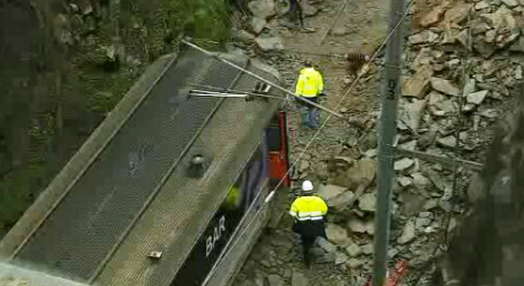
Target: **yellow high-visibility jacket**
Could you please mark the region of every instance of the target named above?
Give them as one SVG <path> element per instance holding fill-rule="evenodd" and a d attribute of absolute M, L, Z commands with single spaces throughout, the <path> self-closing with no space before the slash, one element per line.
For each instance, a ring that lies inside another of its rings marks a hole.
<path fill-rule="evenodd" d="M 324 84 L 322 75 L 317 71 L 313 68 L 303 68 L 300 72 L 296 87 L 296 93 L 295 91 L 296 96 L 311 97 L 315 97 L 324 91 Z"/>
<path fill-rule="evenodd" d="M 225 201 L 225 205 L 226 209 L 231 210 L 232 210 L 236 209 L 240 207 L 240 189 L 237 185 L 233 185 L 229 191 L 227 197 Z"/>
<path fill-rule="evenodd" d="M 327 213 L 328 209 L 326 202 L 321 198 L 317 196 L 301 196 L 296 199 L 292 204 L 289 213 L 301 222 L 305 221 L 309 221 L 322 220 Z"/>

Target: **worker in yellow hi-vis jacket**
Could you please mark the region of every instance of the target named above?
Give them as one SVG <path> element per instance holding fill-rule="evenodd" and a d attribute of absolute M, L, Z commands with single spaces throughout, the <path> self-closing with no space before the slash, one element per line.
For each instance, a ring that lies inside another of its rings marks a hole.
<path fill-rule="evenodd" d="M 295 222 L 293 226 L 293 230 L 300 235 L 303 249 L 304 260 L 307 266 L 310 266 L 311 262 L 310 255 L 310 251 L 318 237 L 326 237 L 325 228 L 325 219 L 328 209 L 326 202 L 320 197 L 313 195 L 313 184 L 309 181 L 304 181 L 302 185 L 302 194 L 291 204 L 290 214 L 295 218 Z"/>
<path fill-rule="evenodd" d="M 305 67 L 301 70 L 297 81 L 295 94 L 297 97 L 301 97 L 318 104 L 318 95 L 325 95 L 324 90 L 324 82 L 321 73 L 314 68 L 310 60 L 305 62 Z M 316 129 L 321 124 L 319 123 L 320 119 L 318 110 L 316 107 L 302 101 L 298 101 L 298 108 L 302 115 L 302 124 L 308 127 Z"/>

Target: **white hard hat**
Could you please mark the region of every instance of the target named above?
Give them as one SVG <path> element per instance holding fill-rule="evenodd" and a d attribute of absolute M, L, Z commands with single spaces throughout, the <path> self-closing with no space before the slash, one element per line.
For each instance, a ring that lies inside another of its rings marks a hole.
<path fill-rule="evenodd" d="M 303 182 L 302 186 L 302 190 L 305 191 L 312 191 L 313 189 L 313 185 L 311 181 L 307 180 Z"/>

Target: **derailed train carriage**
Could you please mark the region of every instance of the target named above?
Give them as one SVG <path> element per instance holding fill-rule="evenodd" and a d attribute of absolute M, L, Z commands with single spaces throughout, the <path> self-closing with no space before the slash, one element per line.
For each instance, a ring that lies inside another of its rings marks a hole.
<path fill-rule="evenodd" d="M 242 99 L 188 97 L 188 92 L 198 86 L 212 86 L 227 89 L 254 91 L 261 82 L 215 59 L 192 51 L 184 51 L 177 57 L 172 55 L 161 58 L 151 66 L 0 243 L 0 255 L 3 260 L 92 285 L 229 285 L 268 220 L 268 205 L 263 203 L 270 190 L 280 181 L 289 185 L 286 113 L 280 109 L 281 100 L 256 98 L 249 101 Z M 279 82 L 277 73 L 265 65 L 237 56 L 221 54 L 225 58 L 273 82 Z M 285 96 L 275 90 L 269 90 L 274 95 Z"/>

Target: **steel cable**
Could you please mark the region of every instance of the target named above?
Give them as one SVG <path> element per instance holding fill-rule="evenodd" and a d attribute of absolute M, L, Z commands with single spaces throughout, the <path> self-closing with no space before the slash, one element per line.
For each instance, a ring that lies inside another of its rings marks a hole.
<path fill-rule="evenodd" d="M 285 179 L 291 172 L 318 136 L 321 130 L 326 126 L 328 121 L 332 118 L 333 114 L 329 114 L 320 127 L 316 131 L 312 138 L 308 142 L 303 150 L 298 157 L 288 169 L 286 173 L 276 186 L 272 190 L 264 201 L 262 206 L 257 211 L 249 222 L 239 234 L 225 246 L 225 251 L 218 258 L 203 284 L 204 286 L 217 270 L 218 266 L 231 251 L 234 245 L 238 243 L 242 237 L 252 224 L 256 221 L 259 214 L 264 210 L 264 206 L 271 201 L 275 193 L 285 180 Z M 389 33 L 386 38 L 366 64 L 352 84 L 347 90 L 337 104 L 335 110 L 338 109 L 347 96 L 349 95 L 360 79 L 367 71 L 372 62 L 376 59 L 389 40 L 402 23 L 408 14 L 410 8 L 414 1 L 412 0 L 408 4 L 401 18 L 395 26 Z M 253 201 L 256 202 L 263 192 L 259 192 Z M 250 211 L 254 208 L 254 204 L 252 204 L 248 211 Z M 240 225 L 245 221 L 245 216 L 239 224 Z"/>

